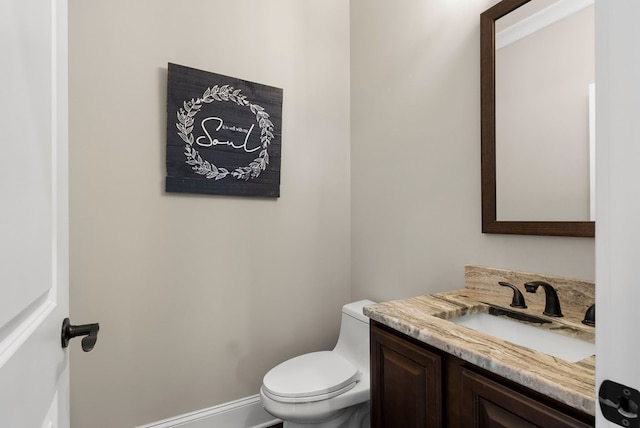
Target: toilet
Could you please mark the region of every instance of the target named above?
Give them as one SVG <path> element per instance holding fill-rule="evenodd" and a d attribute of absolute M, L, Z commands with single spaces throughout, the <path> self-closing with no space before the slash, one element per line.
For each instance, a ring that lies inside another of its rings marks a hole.
<path fill-rule="evenodd" d="M 292 358 L 276 366 L 265 375 L 260 390 L 260 398 L 263 406 L 266 411 L 284 422 L 284 428 L 368 428 L 370 413 L 369 338 L 369 319 L 363 313 L 363 307 L 375 303 L 368 299 L 343 305 L 340 331 L 337 343 L 333 350 L 309 353 Z"/>

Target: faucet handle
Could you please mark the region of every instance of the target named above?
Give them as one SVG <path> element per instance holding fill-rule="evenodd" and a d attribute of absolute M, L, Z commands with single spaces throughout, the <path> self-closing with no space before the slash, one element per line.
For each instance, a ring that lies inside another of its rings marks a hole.
<path fill-rule="evenodd" d="M 519 289 L 515 286 L 507 282 L 499 281 L 499 285 L 511 288 L 513 290 L 513 294 L 512 301 L 510 305 L 511 307 L 520 308 L 527 308 L 524 297 Z"/>
<path fill-rule="evenodd" d="M 589 307 L 586 312 L 583 320 L 582 323 L 589 326 L 595 326 L 595 303 Z"/>

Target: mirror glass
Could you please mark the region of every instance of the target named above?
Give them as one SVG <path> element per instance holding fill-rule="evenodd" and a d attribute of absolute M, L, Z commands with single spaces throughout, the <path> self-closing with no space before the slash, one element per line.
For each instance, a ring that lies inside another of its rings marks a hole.
<path fill-rule="evenodd" d="M 594 24 L 593 5 L 583 1 L 557 1 L 533 0 L 496 21 L 495 91 L 496 101 L 496 185 L 497 221 L 550 221 L 591 220 L 590 161 L 590 102 L 589 91 L 595 80 L 594 52 Z"/>
<path fill-rule="evenodd" d="M 515 233 L 572 236 L 593 236 L 595 207 L 595 45 L 593 0 L 503 0 L 482 14 L 481 19 L 483 210 L 483 231 L 489 233 Z"/>

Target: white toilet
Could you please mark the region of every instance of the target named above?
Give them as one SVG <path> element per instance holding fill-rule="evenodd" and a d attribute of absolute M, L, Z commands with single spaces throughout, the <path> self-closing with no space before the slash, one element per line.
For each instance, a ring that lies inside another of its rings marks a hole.
<path fill-rule="evenodd" d="M 362 312 L 363 307 L 375 303 L 368 300 L 363 300 L 343 306 L 339 338 L 334 350 L 309 353 L 288 360 L 271 369 L 264 377 L 260 392 L 261 402 L 267 412 L 283 421 L 285 428 L 309 427 L 324 428 L 368 428 L 370 412 L 369 339 L 369 320 Z"/>

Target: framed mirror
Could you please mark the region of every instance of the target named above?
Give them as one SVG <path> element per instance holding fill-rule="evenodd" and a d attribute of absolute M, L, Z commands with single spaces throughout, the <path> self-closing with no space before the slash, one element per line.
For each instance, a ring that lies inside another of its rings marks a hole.
<path fill-rule="evenodd" d="M 503 0 L 481 14 L 480 24 L 481 42 L 481 162 L 482 184 L 482 233 L 595 237 L 594 204 L 595 118 L 593 0 Z"/>

